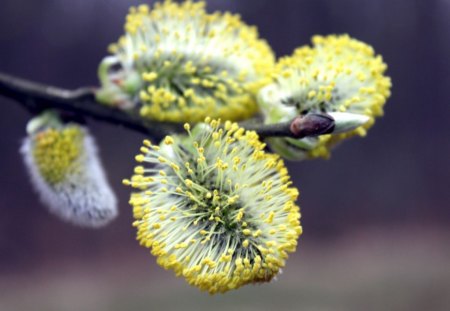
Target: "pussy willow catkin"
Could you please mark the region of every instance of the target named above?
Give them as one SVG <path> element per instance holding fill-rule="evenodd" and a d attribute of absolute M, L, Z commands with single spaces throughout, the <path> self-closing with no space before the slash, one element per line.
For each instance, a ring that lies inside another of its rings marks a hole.
<path fill-rule="evenodd" d="M 48 127 L 30 135 L 23 141 L 21 152 L 32 182 L 42 201 L 52 213 L 64 220 L 83 227 L 99 227 L 105 225 L 115 218 L 118 212 L 116 198 L 107 180 L 98 156 L 94 140 L 87 129 L 75 124 L 71 124 L 59 127 Z"/>
<path fill-rule="evenodd" d="M 138 239 L 143 246 L 151 248 L 152 254 L 158 257 L 157 262 L 165 268 L 174 270 L 176 275 L 184 277 L 191 284 L 211 293 L 224 292 L 249 283 L 267 282 L 277 275 L 285 264 L 288 254 L 296 249 L 297 240 L 301 232 L 299 208 L 295 204 L 298 194 L 291 181 L 283 162 L 277 155 L 266 153 L 255 132 L 247 132 L 235 123 L 226 122 L 222 128 L 219 121 L 207 119 L 207 124 L 200 124 L 191 132 L 189 124 L 184 125 L 188 136 L 167 136 L 159 146 L 153 145 L 147 140 L 136 159 L 143 165 L 135 167 L 135 176 L 123 182 L 137 189 L 129 201 L 133 206 Z"/>
<path fill-rule="evenodd" d="M 205 3 L 187 1 L 180 3 L 166 1 L 162 3 L 156 3 L 152 9 L 146 5 L 131 8 L 125 22 L 125 34 L 110 49 L 114 56 L 105 58 L 99 69 L 102 88 L 98 94 L 98 100 L 127 109 L 138 109 L 142 117 L 161 121 L 180 122 L 198 122 L 208 116 L 231 120 L 241 120 L 252 116 L 257 110 L 255 95 L 258 90 L 269 81 L 268 77 L 274 66 L 274 56 L 268 44 L 259 38 L 256 28 L 246 25 L 237 14 L 215 12 L 210 14 L 205 11 Z"/>
<path fill-rule="evenodd" d="M 281 58 L 276 67 L 273 83 L 262 90 L 259 97 L 259 103 L 266 117 L 266 123 L 274 123 L 291 120 L 296 116 L 314 112 L 323 113 L 344 112 L 343 117 L 363 115 L 368 117 L 368 121 L 361 127 L 346 133 L 325 135 L 300 139 L 286 138 L 273 138 L 268 140 L 271 148 L 288 159 L 299 159 L 321 157 L 328 157 L 332 147 L 339 142 L 355 135 L 364 136 L 369 128 L 373 125 L 375 118 L 383 114 L 383 106 L 390 95 L 391 80 L 383 74 L 387 67 L 380 55 L 375 55 L 373 48 L 363 42 L 353 39 L 346 35 L 331 35 L 326 37 L 320 36 L 313 37 L 313 47 L 307 46 L 296 49 L 292 56 Z"/>

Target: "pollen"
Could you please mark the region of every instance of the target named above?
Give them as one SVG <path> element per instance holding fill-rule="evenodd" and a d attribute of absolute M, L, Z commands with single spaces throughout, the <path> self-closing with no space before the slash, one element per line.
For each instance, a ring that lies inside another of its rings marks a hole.
<path fill-rule="evenodd" d="M 79 164 L 77 160 L 83 151 L 84 132 L 78 127 L 71 126 L 60 130 L 50 128 L 38 133 L 34 137 L 34 142 L 33 156 L 43 178 L 50 184 L 56 184 L 64 180 L 71 172 L 76 171 Z"/>
<path fill-rule="evenodd" d="M 221 121 L 208 118 L 206 124 L 197 125 L 193 130 L 187 129 L 188 135 L 172 137 L 173 143 L 168 145 L 163 142 L 164 146 L 157 151 L 149 151 L 137 171 L 143 173 L 132 176 L 130 185 L 137 189 L 130 202 L 133 206 L 137 236 L 141 244 L 152 249 L 151 253 L 158 258 L 157 262 L 165 268 L 173 270 L 176 275 L 184 277 L 188 283 L 210 293 L 224 292 L 241 287 L 246 284 L 266 282 L 274 278 L 285 264 L 287 254 L 294 251 L 301 231 L 299 209 L 295 202 L 299 191 L 292 187 L 283 162 L 278 156 L 264 151 L 265 145 L 260 142 L 257 133 L 241 129 L 234 123 L 222 127 Z M 159 156 L 168 160 L 163 162 L 158 161 Z M 200 150 L 203 160 L 197 161 Z M 179 169 L 174 171 L 171 165 L 176 165 Z M 277 165 L 266 165 L 270 162 Z"/>

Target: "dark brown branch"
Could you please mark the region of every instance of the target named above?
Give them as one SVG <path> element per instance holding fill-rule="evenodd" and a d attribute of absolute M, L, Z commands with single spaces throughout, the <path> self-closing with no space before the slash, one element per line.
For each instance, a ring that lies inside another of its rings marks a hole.
<path fill-rule="evenodd" d="M 182 131 L 182 124 L 143 120 L 138 115 L 134 115 L 115 108 L 98 103 L 95 97 L 95 88 L 82 88 L 74 90 L 67 90 L 28 81 L 0 73 L 0 95 L 19 103 L 31 113 L 36 114 L 47 109 L 52 109 L 82 117 L 88 117 L 100 121 L 121 126 L 144 134 L 158 140 L 170 133 Z M 328 133 L 332 130 L 334 123 L 333 119 L 327 115 L 311 114 L 303 117 L 297 117 L 293 121 L 284 123 L 265 125 L 260 123 L 245 125 L 246 129 L 255 131 L 263 138 L 274 136 L 285 136 L 298 138 L 308 136 L 313 136 Z"/>
<path fill-rule="evenodd" d="M 92 118 L 96 120 L 121 126 L 147 135 L 157 139 L 164 137 L 167 133 L 179 131 L 183 128 L 178 124 L 171 124 L 154 121 L 150 122 L 144 120 L 136 116 L 115 108 L 100 104 L 95 100 L 95 88 L 82 88 L 74 90 L 66 90 L 58 88 L 24 80 L 0 73 L 0 95 L 11 99 L 21 104 L 32 113 L 37 113 L 43 110 L 52 109 Z"/>

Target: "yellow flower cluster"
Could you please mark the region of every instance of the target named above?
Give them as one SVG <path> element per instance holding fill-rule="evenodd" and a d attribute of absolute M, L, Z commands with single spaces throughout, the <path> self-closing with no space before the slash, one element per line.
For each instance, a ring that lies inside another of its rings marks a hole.
<path fill-rule="evenodd" d="M 390 95 L 391 80 L 383 74 L 387 67 L 380 55 L 376 56 L 372 47 L 347 35 L 331 35 L 326 37 L 316 36 L 312 39 L 313 47 L 306 46 L 297 49 L 292 56 L 281 58 L 277 66 L 274 76 L 274 83 L 266 89 L 266 98 L 260 97 L 260 104 L 267 117 L 266 123 L 274 123 L 290 120 L 297 115 L 302 115 L 313 112 L 320 113 L 343 112 L 368 116 L 369 120 L 366 124 L 352 131 L 339 134 L 322 135 L 318 138 L 310 138 L 302 140 L 297 140 L 289 138 L 271 140 L 271 145 L 277 151 L 283 152 L 289 149 L 293 154 L 289 157 L 295 157 L 295 153 L 305 157 L 328 157 L 330 148 L 339 142 L 351 136 L 358 135 L 364 136 L 368 128 L 373 125 L 375 117 L 383 115 L 383 106 Z M 291 151 L 297 147 L 298 151 Z"/>
<path fill-rule="evenodd" d="M 135 71 L 140 77 L 138 94 L 130 94 L 130 100 L 139 106 L 142 117 L 163 121 L 176 122 L 199 122 L 207 116 L 218 117 L 229 120 L 241 120 L 249 117 L 257 111 L 255 95 L 258 90 L 269 81 L 267 78 L 274 67 L 274 56 L 268 44 L 259 38 L 256 28 L 244 24 L 238 15 L 217 12 L 209 15 L 205 10 L 205 3 L 187 1 L 180 3 L 166 1 L 162 3 L 156 3 L 152 10 L 146 5 L 131 8 L 126 20 L 125 29 L 126 34 L 110 48 L 117 58 L 124 71 L 129 75 Z M 105 83 L 104 87 L 108 87 L 109 83 Z M 115 84 L 124 82 L 120 80 Z"/>
<path fill-rule="evenodd" d="M 157 262 L 165 268 L 174 270 L 176 275 L 185 277 L 189 283 L 211 293 L 224 292 L 249 283 L 270 281 L 284 265 L 289 253 L 295 251 L 298 237 L 302 232 L 299 209 L 295 203 L 299 191 L 294 188 L 282 160 L 276 155 L 266 153 L 255 132 L 247 131 L 228 121 L 222 126 L 219 121 L 207 118 L 204 124 L 199 124 L 193 130 L 185 123 L 186 136 L 167 136 L 158 147 L 146 140 L 136 160 L 143 164 L 135 168 L 135 175 L 124 183 L 140 190 L 132 195 L 130 202 L 133 206 L 138 239 L 143 246 L 151 248 L 152 254 L 158 257 Z"/>
<path fill-rule="evenodd" d="M 49 128 L 40 132 L 33 136 L 33 157 L 43 179 L 50 184 L 57 184 L 61 182 L 68 176 L 78 170 L 79 159 L 80 155 L 83 151 L 84 137 L 84 132 L 79 126 L 68 126 L 60 130 Z"/>

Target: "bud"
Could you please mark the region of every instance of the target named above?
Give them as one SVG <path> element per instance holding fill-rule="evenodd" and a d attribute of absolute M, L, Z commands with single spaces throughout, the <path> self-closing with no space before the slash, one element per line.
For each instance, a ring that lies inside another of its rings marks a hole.
<path fill-rule="evenodd" d="M 290 138 L 269 138 L 268 142 L 272 148 L 286 158 L 293 160 L 321 157 L 328 157 L 332 147 L 344 139 L 357 135 L 364 136 L 368 128 L 372 126 L 376 117 L 381 116 L 383 112 L 382 108 L 390 94 L 391 83 L 389 78 L 383 75 L 387 67 L 383 62 L 381 56 L 376 56 L 372 48 L 364 43 L 351 38 L 346 35 L 337 36 L 331 35 L 326 37 L 317 36 L 313 37 L 313 47 L 306 46 L 297 49 L 292 56 L 281 58 L 277 65 L 272 83 L 261 90 L 258 97 L 258 103 L 265 116 L 265 122 L 269 124 L 289 121 L 298 116 L 308 116 L 312 114 L 326 114 L 333 118 L 335 125 L 333 131 L 326 135 L 298 139 Z"/>
<path fill-rule="evenodd" d="M 205 3 L 188 1 L 180 3 L 166 1 L 155 4 L 153 9 L 146 5 L 131 8 L 125 22 L 125 35 L 109 48 L 114 55 L 104 59 L 99 68 L 99 75 L 102 86 L 97 95 L 100 101 L 125 109 L 137 109 L 142 117 L 154 120 L 174 122 L 198 122 L 209 116 L 232 120 L 244 119 L 253 115 L 257 110 L 255 95 L 260 88 L 268 82 L 268 77 L 274 66 L 274 55 L 268 44 L 259 38 L 256 28 L 247 25 L 241 21 L 239 16 L 227 12 L 210 14 L 205 11 Z"/>
<path fill-rule="evenodd" d="M 130 109 L 134 107 L 134 102 L 136 98 L 136 94 L 142 86 L 142 81 L 141 81 L 138 73 L 132 68 L 128 67 L 124 68 L 118 58 L 114 56 L 109 56 L 104 58 L 99 66 L 98 75 L 102 86 L 96 93 L 96 97 L 99 102 L 107 105 L 111 105 L 124 110 Z"/>
<path fill-rule="evenodd" d="M 100 227 L 107 224 L 117 216 L 117 203 L 115 195 L 108 183 L 100 161 L 94 140 L 90 135 L 88 129 L 75 124 L 62 125 L 56 117 L 49 114 L 45 114 L 30 121 L 28 128 L 29 134 L 22 144 L 21 153 L 30 176 L 31 181 L 41 200 L 51 212 L 65 221 L 84 227 Z"/>
<path fill-rule="evenodd" d="M 334 132 L 335 126 L 335 120 L 329 114 L 323 114 L 311 113 L 304 116 L 299 116 L 294 119 L 291 123 L 290 127 L 290 131 L 297 137 L 317 136 Z"/>

